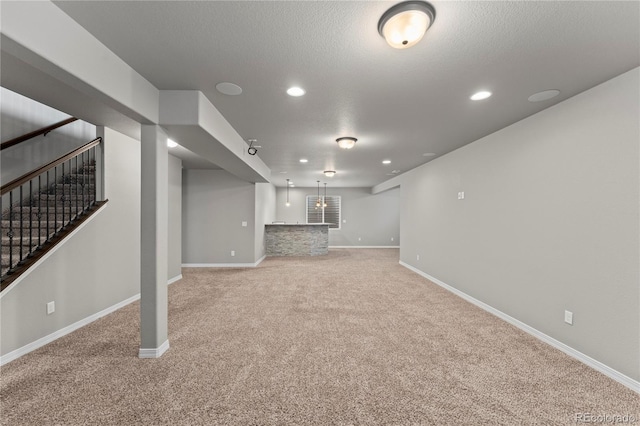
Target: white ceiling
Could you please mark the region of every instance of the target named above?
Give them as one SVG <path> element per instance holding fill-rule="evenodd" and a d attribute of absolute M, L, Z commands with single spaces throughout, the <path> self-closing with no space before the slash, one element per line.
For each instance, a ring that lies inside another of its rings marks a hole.
<path fill-rule="evenodd" d="M 389 179 L 392 169 L 404 172 L 491 133 L 640 65 L 640 2 L 566 2 L 434 1 L 436 21 L 420 44 L 405 50 L 393 50 L 377 33 L 377 23 L 384 11 L 398 2 L 356 1 L 117 1 L 59 1 L 55 3 L 159 89 L 201 90 L 244 139 L 256 138 L 260 147 L 258 155 L 272 171 L 272 183 L 282 187 L 288 177 L 299 186 L 314 186 L 318 179 L 332 186 L 372 186 Z M 530 94 L 556 88 L 562 93 L 552 100 L 536 103 L 526 101 Z M 241 96 L 228 96 L 215 91 L 219 82 L 231 82 L 243 87 Z M 355 148 L 349 151 L 338 149 L 335 139 L 343 135 L 359 138 Z M 473 103 L 468 96 L 481 89 L 494 92 L 490 99 Z M 289 97 L 284 91 L 295 84 L 308 92 L 301 98 Z M 330 180 L 321 175 L 325 168 L 338 171 Z M 393 160 L 389 166 L 381 165 L 383 159 Z M 423 153 L 436 153 L 436 157 L 424 157 Z M 310 160 L 306 165 L 298 161 L 303 157 Z"/>

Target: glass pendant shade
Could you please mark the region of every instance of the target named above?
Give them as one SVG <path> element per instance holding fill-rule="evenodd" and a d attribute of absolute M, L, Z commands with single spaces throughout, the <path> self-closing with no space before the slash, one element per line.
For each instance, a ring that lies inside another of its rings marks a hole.
<path fill-rule="evenodd" d="M 286 179 L 287 183 L 286 194 L 286 206 L 288 207 L 290 206 L 289 195 L 289 191 L 290 179 Z"/>

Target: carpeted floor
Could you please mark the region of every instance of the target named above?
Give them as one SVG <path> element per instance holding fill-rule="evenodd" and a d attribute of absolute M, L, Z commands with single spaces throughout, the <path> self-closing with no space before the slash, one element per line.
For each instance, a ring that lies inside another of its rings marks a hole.
<path fill-rule="evenodd" d="M 170 349 L 161 359 L 139 360 L 139 303 L 134 303 L 1 368 L 2 425 L 254 425 L 261 424 L 296 425 L 549 425 L 576 424 L 577 413 L 631 415 L 640 420 L 640 406 L 638 394 L 455 296 L 399 265 L 397 249 L 333 249 L 328 256 L 309 258 L 267 258 L 259 267 L 250 269 L 184 269 L 182 280 L 169 287 Z"/>

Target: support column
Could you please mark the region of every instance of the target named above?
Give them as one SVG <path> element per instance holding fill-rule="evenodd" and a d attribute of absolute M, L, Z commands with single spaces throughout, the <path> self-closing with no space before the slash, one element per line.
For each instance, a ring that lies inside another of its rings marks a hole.
<path fill-rule="evenodd" d="M 158 125 L 142 125 L 141 140 L 141 282 L 140 321 L 141 344 L 139 354 L 139 358 L 159 358 L 169 347 L 168 332 L 167 262 L 168 254 L 168 159 L 167 136 Z"/>

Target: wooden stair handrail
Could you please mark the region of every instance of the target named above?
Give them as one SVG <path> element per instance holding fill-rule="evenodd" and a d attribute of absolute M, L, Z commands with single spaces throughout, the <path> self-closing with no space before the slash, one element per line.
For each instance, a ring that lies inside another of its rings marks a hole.
<path fill-rule="evenodd" d="M 100 144 L 103 138 L 99 137 L 71 151 L 59 158 L 35 170 L 15 179 L 13 181 L 1 186 L 0 195 L 3 195 L 9 192 L 34 178 L 52 168 Z"/>
<path fill-rule="evenodd" d="M 18 137 L 2 143 L 0 146 L 0 151 L 10 147 L 43 134 L 45 135 L 53 130 L 78 120 L 78 118 L 72 117 L 46 127 L 39 129 Z"/>

